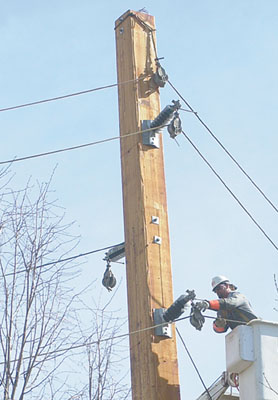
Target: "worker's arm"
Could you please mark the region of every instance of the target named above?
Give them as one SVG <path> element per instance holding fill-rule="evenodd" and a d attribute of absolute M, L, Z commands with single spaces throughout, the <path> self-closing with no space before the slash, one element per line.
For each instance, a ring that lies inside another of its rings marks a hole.
<path fill-rule="evenodd" d="M 241 294 L 237 292 L 232 292 L 228 298 L 208 301 L 209 304 L 208 308 L 212 310 L 218 311 L 219 310 L 227 310 L 240 307 L 241 306 L 246 303 L 246 297 Z"/>
<path fill-rule="evenodd" d="M 196 303 L 196 307 L 201 311 L 205 311 L 207 309 L 215 310 L 216 311 L 220 310 L 220 301 L 218 300 L 204 300 L 200 302 L 198 302 Z"/>
<path fill-rule="evenodd" d="M 229 310 L 240 307 L 248 302 L 245 296 L 240 293 L 236 292 L 231 292 L 228 298 L 223 299 L 211 300 L 204 300 L 195 304 L 200 311 L 205 311 L 206 309 L 210 309 L 215 311 L 222 310 Z"/>

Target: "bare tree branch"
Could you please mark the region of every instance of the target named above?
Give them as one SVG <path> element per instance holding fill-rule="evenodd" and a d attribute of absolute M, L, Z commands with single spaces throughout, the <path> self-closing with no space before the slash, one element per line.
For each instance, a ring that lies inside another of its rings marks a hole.
<path fill-rule="evenodd" d="M 272 387 L 269 381 L 265 375 L 265 373 L 263 373 L 264 378 L 266 382 L 266 383 L 265 385 L 262 381 L 261 383 L 262 385 L 270 390 L 278 396 L 278 392 L 272 388 Z"/>
<path fill-rule="evenodd" d="M 276 276 L 276 274 L 274 274 L 274 283 L 277 295 L 278 295 L 278 284 Z M 276 308 L 273 309 L 278 312 L 278 309 Z M 277 298 L 274 300 L 278 302 L 278 298 Z"/>
<path fill-rule="evenodd" d="M 37 194 L 33 194 L 29 182 L 24 191 L 13 193 L 2 201 L 0 209 L 0 224 L 1 228 L 0 245 L 2 280 L 0 286 L 0 292 L 4 301 L 0 306 L 1 325 L 0 330 L 1 355 L 4 362 L 1 366 L 1 380 L 4 387 L 4 400 L 23 399 L 26 393 L 36 392 L 39 387 L 46 384 L 51 374 L 61 365 L 62 359 L 54 365 L 55 357 L 41 356 L 41 354 L 50 352 L 52 348 L 61 346 L 65 340 L 74 340 L 77 330 L 65 322 L 73 315 L 73 304 L 76 298 L 73 294 L 65 285 L 64 273 L 71 268 L 66 263 L 54 264 L 45 269 L 38 269 L 37 266 L 49 261 L 49 257 L 55 257 L 55 253 L 63 251 L 63 255 L 70 251 L 75 239 L 68 232 L 70 225 L 63 224 L 63 217 L 55 213 L 55 203 L 49 200 L 49 182 L 37 186 Z M 21 274 L 16 273 L 21 269 L 26 271 Z M 71 270 L 71 278 L 76 273 Z M 13 272 L 8 276 L 4 275 Z"/>
<path fill-rule="evenodd" d="M 129 385 L 125 383 L 127 374 L 123 371 L 120 375 L 121 363 L 126 360 L 120 355 L 128 350 L 128 346 L 122 347 L 125 339 L 116 337 L 126 322 L 115 317 L 115 312 L 108 311 L 113 297 L 103 306 L 100 299 L 94 308 L 88 306 L 82 297 L 90 289 L 91 283 L 76 293 L 71 281 L 80 274 L 75 260 L 60 261 L 78 244 L 78 239 L 70 234 L 71 224 L 64 223 L 64 212 L 51 197 L 50 182 L 33 185 L 31 179 L 27 183 L 25 189 L 5 192 L 6 185 L 11 183 L 9 170 L 1 170 L 0 179 L 4 177 L 4 183 L 0 189 L 0 239 L 0 293 L 2 300 L 0 304 L 0 384 L 3 388 L 3 400 L 15 400 L 51 398 L 51 400 L 119 400 L 128 399 L 130 395 Z M 72 350 L 77 342 L 86 344 L 77 352 Z M 75 382 L 70 378 L 75 375 L 79 377 Z M 65 342 L 70 345 L 65 348 Z"/>

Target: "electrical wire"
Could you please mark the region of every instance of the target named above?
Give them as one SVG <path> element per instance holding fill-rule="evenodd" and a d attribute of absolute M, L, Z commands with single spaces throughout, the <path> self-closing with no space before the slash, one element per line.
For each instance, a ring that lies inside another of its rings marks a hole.
<path fill-rule="evenodd" d="M 78 149 L 96 145 L 116 140 L 120 139 L 124 139 L 128 137 L 147 132 L 155 131 L 165 127 L 169 125 L 165 124 L 154 128 L 150 128 L 143 130 L 137 131 L 135 132 L 109 138 L 97 141 L 79 145 L 66 148 L 64 148 L 52 151 L 41 153 L 36 154 L 18 158 L 10 159 L 11 160 L 0 161 L 0 165 L 9 164 L 11 164 L 15 162 L 28 160 L 31 159 L 50 155 L 59 153 Z"/>
<path fill-rule="evenodd" d="M 118 335 L 106 338 L 100 339 L 96 341 L 89 342 L 85 342 L 68 346 L 61 349 L 57 349 L 46 353 L 41 353 L 37 356 L 43 356 L 67 352 L 65 351 L 73 350 L 87 346 L 97 344 L 111 340 L 120 339 L 126 337 L 143 332 L 153 329 L 157 327 L 164 326 L 165 322 L 164 323 L 153 325 L 152 326 L 136 330 L 131 332 Z M 176 329 L 185 348 L 193 364 L 194 366 L 195 364 L 177 328 Z M 179 322 L 190 318 L 190 315 L 183 317 L 177 319 L 172 322 L 174 323 Z M 206 318 L 214 318 L 214 317 L 202 315 Z M 16 360 L 12 360 L 9 362 L 16 362 L 19 360 L 17 359 Z M 24 357 L 21 359 L 30 359 L 30 357 Z M 0 366 L 1 365 L 5 364 L 5 362 L 0 362 Z M 199 376 L 199 370 L 198 372 L 197 367 L 195 368 Z M 241 321 L 237 321 L 243 324 L 247 324 Z M 224 320 L 229 321 L 231 320 L 229 320 L 224 318 Z M 235 322 L 234 320 L 231 321 Z M 206 389 L 205 385 L 204 386 Z"/>
<path fill-rule="evenodd" d="M 156 45 L 154 37 L 154 30 L 149 31 L 151 32 L 151 36 L 154 50 L 155 54 L 155 60 L 158 60 L 159 59 L 158 56 Z"/>
<path fill-rule="evenodd" d="M 133 18 L 141 25 L 142 25 L 144 29 L 148 30 L 151 35 L 152 42 L 155 55 L 155 60 L 158 60 L 158 55 L 155 41 L 154 37 L 154 33 L 156 30 L 157 29 L 153 28 L 147 23 L 143 20 L 136 14 L 131 11 L 124 16 L 126 17 L 120 17 L 119 19 L 119 23 L 115 26 L 114 30 L 116 30 L 127 18 L 131 16 Z"/>
<path fill-rule="evenodd" d="M 127 333 L 121 334 L 119 335 L 106 338 L 100 339 L 96 341 L 88 342 L 84 342 L 79 344 L 75 344 L 61 349 L 58 349 L 44 353 L 41 353 L 37 355 L 37 357 L 44 356 L 46 356 L 59 353 L 63 353 L 67 351 L 73 350 L 87 346 L 88 346 L 105 342 L 112 340 L 119 339 L 126 337 L 153 329 L 157 327 L 164 326 L 165 322 L 164 323 L 153 325 L 152 326 L 140 329 Z M 177 322 L 190 318 L 190 316 L 186 316 L 178 319 L 173 322 Z M 26 359 L 35 358 L 31 356 L 27 357 L 23 357 L 20 359 Z M 11 360 L 10 363 L 20 361 L 17 359 L 15 360 Z M 1 365 L 5 364 L 5 362 L 0 362 L 0 366 Z"/>
<path fill-rule="evenodd" d="M 225 318 L 220 318 L 223 320 L 227 322 L 233 322 L 238 323 L 242 325 L 247 325 L 250 321 L 248 322 L 231 319 Z M 214 319 L 215 321 L 216 317 L 214 316 L 209 316 L 202 314 L 204 318 L 210 319 Z"/>
<path fill-rule="evenodd" d="M 224 384 L 224 386 L 219 388 L 218 390 L 213 392 L 214 397 L 221 393 L 223 390 L 223 389 L 227 390 L 229 386 L 228 384 Z M 216 382 L 220 381 L 224 378 L 223 377 L 221 374 L 210 386 L 208 389 L 214 388 L 212 387 L 214 386 Z"/>
<path fill-rule="evenodd" d="M 123 85 L 134 82 L 138 82 L 138 81 L 143 78 L 139 78 L 131 80 L 130 80 L 118 83 L 112 84 L 107 85 L 94 88 L 81 91 L 68 94 L 54 97 L 40 100 L 13 106 L 2 108 L 1 107 L 0 112 L 3 112 L 21 108 L 32 106 L 40 104 L 59 100 L 67 98 L 81 95 L 86 94 L 105 89 Z"/>
<path fill-rule="evenodd" d="M 165 322 L 164 323 L 153 325 L 152 326 L 136 330 L 131 332 L 118 335 L 110 337 L 97 340 L 98 341 L 85 342 L 78 344 L 70 345 L 70 346 L 43 353 L 37 354 L 36 357 L 56 355 L 62 353 L 61 355 L 68 351 L 73 350 L 79 349 L 85 347 L 97 344 L 98 345 L 101 343 L 113 340 L 119 339 L 150 330 L 151 330 L 157 327 L 164 326 Z M 193 359 L 177 327 L 176 326 L 176 330 L 181 341 L 191 361 L 194 368 L 197 373 L 202 384 L 210 399 L 212 400 L 211 396 L 209 392 Z M 190 314 L 189 316 L 178 318 L 172 322 L 175 323 L 190 318 Z M 22 360 L 29 360 L 35 356 L 27 356 L 20 359 Z M 9 361 L 13 363 L 20 361 L 17 359 Z M 0 362 L 0 365 L 4 365 L 6 362 Z M 204 316 L 208 318 L 210 316 Z M 224 320 L 228 321 L 227 319 Z"/>
<path fill-rule="evenodd" d="M 235 158 L 227 149 L 222 143 L 216 136 L 204 121 L 200 118 L 198 114 L 175 87 L 168 79 L 169 84 L 176 93 L 183 101 L 187 106 L 189 110 L 182 109 L 183 111 L 192 112 L 209 133 L 212 137 L 225 152 L 230 158 L 237 166 L 240 170 L 256 189 L 264 198 L 274 210 L 278 213 L 278 209 L 265 193 L 244 169 L 240 164 Z"/>
<path fill-rule="evenodd" d="M 201 382 L 210 399 L 212 400 L 212 398 L 209 392 L 207 387 L 206 386 L 196 365 L 189 351 L 181 334 L 180 333 L 179 329 L 176 326 L 176 330 L 181 341 L 188 356 L 189 357 L 192 364 L 195 370 L 196 371 Z"/>
<path fill-rule="evenodd" d="M 69 257 L 50 262 L 37 266 L 36 266 L 31 270 L 42 268 L 47 266 L 56 264 L 72 260 L 89 255 L 99 252 L 118 246 L 123 243 L 120 243 L 118 244 L 101 248 L 76 255 Z M 2 274 L 2 277 L 12 276 L 16 275 L 20 273 L 23 273 L 27 271 L 25 268 L 24 270 L 20 270 L 15 272 L 4 274 Z"/>
<path fill-rule="evenodd" d="M 208 166 L 211 170 L 224 186 L 236 201 L 249 217 L 257 227 L 263 234 L 277 251 L 278 251 L 278 247 L 270 237 L 255 219 L 252 215 L 232 191 L 221 177 L 212 166 L 199 150 L 189 137 L 188 137 L 184 131 L 182 131 L 182 133 L 198 154 Z"/>
<path fill-rule="evenodd" d="M 189 109 L 180 108 L 179 110 L 191 113 L 193 112 Z"/>

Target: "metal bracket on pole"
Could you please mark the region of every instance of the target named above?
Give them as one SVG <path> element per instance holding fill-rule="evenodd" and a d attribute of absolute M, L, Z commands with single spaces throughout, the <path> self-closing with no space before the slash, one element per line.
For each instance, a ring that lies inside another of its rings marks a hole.
<path fill-rule="evenodd" d="M 108 260 L 112 262 L 115 262 L 124 257 L 125 257 L 125 242 L 122 243 L 116 246 L 111 247 L 105 254 L 105 256 L 104 260 Z"/>
<path fill-rule="evenodd" d="M 143 132 L 142 136 L 143 138 L 143 144 L 149 146 L 153 147 L 158 148 L 160 147 L 159 140 L 159 133 L 158 131 L 154 129 L 154 130 L 146 132 Z M 142 123 L 142 129 L 143 131 L 151 128 L 151 126 L 152 120 L 143 120 Z"/>
<path fill-rule="evenodd" d="M 171 105 L 167 105 L 153 121 L 147 120 L 143 120 L 141 124 L 142 128 L 142 131 L 149 129 L 154 129 L 147 132 L 142 132 L 143 138 L 143 144 L 154 147 L 158 148 L 160 147 L 159 138 L 159 133 L 161 132 L 162 126 L 166 126 L 168 122 L 172 119 L 174 114 L 181 106 L 179 100 L 173 100 Z M 175 137 L 177 134 L 177 128 L 173 129 L 173 133 L 170 132 L 171 137 Z M 174 118 L 177 120 L 177 117 Z"/>
<path fill-rule="evenodd" d="M 172 328 L 171 324 L 165 322 L 163 315 L 166 309 L 162 308 L 158 309 L 154 309 L 153 311 L 153 314 L 154 324 L 160 326 L 155 327 L 155 335 L 157 336 L 161 336 L 169 338 L 172 338 Z"/>

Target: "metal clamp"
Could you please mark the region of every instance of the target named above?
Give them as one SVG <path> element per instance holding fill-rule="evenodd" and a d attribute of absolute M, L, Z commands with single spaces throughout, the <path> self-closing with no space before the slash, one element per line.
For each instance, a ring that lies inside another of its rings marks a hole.
<path fill-rule="evenodd" d="M 164 318 L 163 320 L 163 315 L 165 311 L 164 307 L 159 309 L 155 309 L 153 310 L 153 314 L 154 324 L 157 325 L 154 330 L 155 330 L 155 335 L 169 338 L 172 338 L 172 329 L 171 324 L 165 322 Z"/>
<path fill-rule="evenodd" d="M 142 138 L 143 144 L 149 146 L 157 148 L 160 148 L 159 137 L 159 132 L 155 129 L 150 131 L 142 133 Z M 142 131 L 152 128 L 151 127 L 152 120 L 143 120 L 141 125 Z"/>

